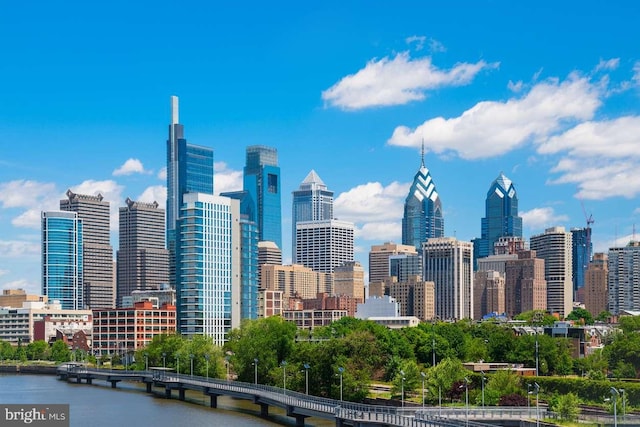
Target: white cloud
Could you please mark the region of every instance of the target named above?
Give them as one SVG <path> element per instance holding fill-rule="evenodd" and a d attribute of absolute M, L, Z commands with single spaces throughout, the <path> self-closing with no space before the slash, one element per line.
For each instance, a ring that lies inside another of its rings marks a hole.
<path fill-rule="evenodd" d="M 0 258 L 12 258 L 35 257 L 39 257 L 41 253 L 41 248 L 40 243 L 26 241 L 4 240 L 0 240 Z"/>
<path fill-rule="evenodd" d="M 595 72 L 601 71 L 604 70 L 615 70 L 619 65 L 619 58 L 613 58 L 607 60 L 601 59 L 595 68 Z"/>
<path fill-rule="evenodd" d="M 633 70 L 634 74 L 632 78 L 633 83 L 636 85 L 640 85 L 640 61 L 636 61 L 633 67 Z"/>
<path fill-rule="evenodd" d="M 521 80 L 514 83 L 510 79 L 507 85 L 507 86 L 510 91 L 515 92 L 517 93 L 521 91 L 523 87 L 523 83 Z"/>
<path fill-rule="evenodd" d="M 568 216 L 564 215 L 556 214 L 552 207 L 544 207 L 542 208 L 535 208 L 525 212 L 520 212 L 519 214 L 523 219 L 523 225 L 530 229 L 535 230 L 543 229 L 557 225 L 560 223 L 568 221 Z"/>
<path fill-rule="evenodd" d="M 401 218 L 399 218 L 397 222 L 380 222 L 366 223 L 361 227 L 357 227 L 355 231 L 355 236 L 357 239 L 380 242 L 381 241 L 400 241 L 402 236 Z"/>
<path fill-rule="evenodd" d="M 214 162 L 214 194 L 219 194 L 225 192 L 242 190 L 243 186 L 243 172 L 241 171 L 229 169 L 227 164 L 224 162 Z"/>
<path fill-rule="evenodd" d="M 429 49 L 432 53 L 445 52 L 446 52 L 446 48 L 442 43 L 435 39 L 431 38 L 430 40 L 429 38 Z"/>
<path fill-rule="evenodd" d="M 637 209 L 634 209 L 633 213 L 636 214 L 640 214 L 640 208 L 635 208 Z"/>
<path fill-rule="evenodd" d="M 414 36 L 407 37 L 405 40 L 406 43 L 410 45 L 410 44 L 414 43 L 416 44 L 415 48 L 416 52 L 423 49 L 426 38 L 425 36 L 418 36 L 414 35 Z"/>
<path fill-rule="evenodd" d="M 0 277 L 1 277 L 9 272 L 8 270 L 1 270 L 0 268 Z"/>
<path fill-rule="evenodd" d="M 12 225 L 25 228 L 40 229 L 40 217 L 41 211 L 54 210 L 59 210 L 59 201 L 62 195 L 58 191 L 54 183 L 48 183 L 26 180 L 17 180 L 3 183 L 0 183 L 0 202 L 3 208 L 17 208 L 25 210 L 16 217 L 11 220 Z"/>
<path fill-rule="evenodd" d="M 116 176 L 130 175 L 136 173 L 140 174 L 144 174 L 148 173 L 144 168 L 143 164 L 139 159 L 129 158 L 124 164 L 117 169 L 113 171 L 113 175 Z"/>
<path fill-rule="evenodd" d="M 167 178 L 167 168 L 166 166 L 161 168 L 157 175 L 158 179 L 162 180 L 166 180 Z"/>
<path fill-rule="evenodd" d="M 370 107 L 381 106 L 399 105 L 425 99 L 425 91 L 447 86 L 459 86 L 469 84 L 478 73 L 484 69 L 492 69 L 497 67 L 499 63 L 487 63 L 482 60 L 474 64 L 466 63 L 457 64 L 451 70 L 442 70 L 432 65 L 430 56 L 412 60 L 407 52 L 397 54 L 394 58 L 385 57 L 379 60 L 372 59 L 365 67 L 354 74 L 345 77 L 328 89 L 322 92 L 322 98 L 328 105 L 337 107 L 347 110 L 356 110 Z"/>
<path fill-rule="evenodd" d="M 519 98 L 512 98 L 504 102 L 486 101 L 478 103 L 460 116 L 448 119 L 439 117 L 428 120 L 413 130 L 405 126 L 397 126 L 388 142 L 391 145 L 419 148 L 423 139 L 427 148 L 439 154 L 454 152 L 459 156 L 466 159 L 476 159 L 498 156 L 531 142 L 541 142 L 549 135 L 572 122 L 584 121 L 592 118 L 596 110 L 601 104 L 599 89 L 584 78 L 572 73 L 566 80 L 561 82 L 556 79 L 550 79 L 533 86 L 529 92 Z"/>
<path fill-rule="evenodd" d="M 21 279 L 19 280 L 11 281 L 0 285 L 0 289 L 4 290 L 13 289 L 21 289 L 25 290 L 27 294 L 32 295 L 41 295 L 41 290 L 39 285 L 35 283 L 29 281 L 25 279 Z"/>
<path fill-rule="evenodd" d="M 154 201 L 158 203 L 161 209 L 166 209 L 167 189 L 165 186 L 160 185 L 156 186 L 151 186 L 146 188 L 140 196 L 138 196 L 137 201 L 148 203 L 153 203 Z"/>

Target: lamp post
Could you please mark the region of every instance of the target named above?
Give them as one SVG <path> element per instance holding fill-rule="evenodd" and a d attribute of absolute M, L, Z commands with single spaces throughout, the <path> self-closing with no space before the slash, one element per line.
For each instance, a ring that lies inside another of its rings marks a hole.
<path fill-rule="evenodd" d="M 176 354 L 176 370 L 178 375 L 180 374 L 179 359 L 179 354 Z"/>
<path fill-rule="evenodd" d="M 614 427 L 617 427 L 617 396 L 619 395 L 619 391 L 614 387 L 611 387 L 610 390 L 612 397 L 614 413 Z"/>
<path fill-rule="evenodd" d="M 482 375 L 481 382 L 482 380 L 482 406 L 484 409 L 485 405 L 485 395 L 484 391 L 485 387 L 485 383 L 486 379 L 484 371 L 481 371 Z"/>
<path fill-rule="evenodd" d="M 536 427 L 539 427 L 539 418 L 540 420 L 539 411 L 539 390 L 540 388 L 536 381 L 535 383 L 534 381 L 534 388 L 536 396 Z"/>
<path fill-rule="evenodd" d="M 163 363 L 163 370 L 166 369 L 166 353 L 164 352 L 162 353 Z"/>
<path fill-rule="evenodd" d="M 225 356 L 226 374 L 226 378 L 227 382 L 229 381 L 230 377 L 230 356 L 228 355 L 226 356 Z"/>
<path fill-rule="evenodd" d="M 338 369 L 340 378 L 340 401 L 344 400 L 343 399 L 343 375 L 344 369 L 343 367 L 339 367 Z"/>
<path fill-rule="evenodd" d="M 145 361 L 145 371 L 148 371 L 148 353 L 146 352 L 144 353 Z"/>
<path fill-rule="evenodd" d="M 401 378 L 401 406 L 404 407 L 404 390 L 405 374 L 403 370 L 401 370 L 400 373 L 402 377 Z"/>
<path fill-rule="evenodd" d="M 620 388 L 621 389 L 618 389 L 621 395 L 622 403 L 622 417 L 624 421 L 626 414 L 626 401 L 625 390 Z"/>
<path fill-rule="evenodd" d="M 422 382 L 422 405 L 423 409 L 425 405 L 425 382 L 426 374 L 423 372 L 421 372 Z"/>
<path fill-rule="evenodd" d="M 281 365 L 283 368 L 283 393 L 286 394 L 286 369 L 287 363 L 284 359 L 281 363 Z"/>
<path fill-rule="evenodd" d="M 208 380 L 209 376 L 209 358 L 210 358 L 209 354 L 205 354 L 204 356 L 206 363 L 206 377 Z M 228 378 L 228 375 L 227 376 Z"/>
<path fill-rule="evenodd" d="M 535 349 L 536 369 L 536 377 L 539 376 L 539 346 L 537 330 L 536 328 L 535 333 Z"/>
<path fill-rule="evenodd" d="M 464 379 L 465 385 L 465 395 L 466 415 L 466 426 L 468 426 L 469 416 L 469 407 L 468 388 L 469 380 L 466 376 Z"/>
<path fill-rule="evenodd" d="M 531 384 L 529 383 L 527 383 L 527 403 L 529 418 L 531 417 L 530 403 L 530 399 L 531 391 L 530 392 Z"/>
<path fill-rule="evenodd" d="M 258 383 L 258 374 L 257 370 L 258 364 L 258 359 L 256 358 L 254 358 L 254 384 L 257 385 Z"/>
<path fill-rule="evenodd" d="M 309 392 L 309 384 L 308 379 L 309 381 L 308 372 L 309 374 L 310 365 L 307 363 L 306 362 L 303 366 L 305 370 L 305 392 L 308 396 Z"/>
<path fill-rule="evenodd" d="M 193 377 L 193 368 L 194 358 L 194 354 L 191 354 L 189 355 L 190 359 L 190 376 Z"/>

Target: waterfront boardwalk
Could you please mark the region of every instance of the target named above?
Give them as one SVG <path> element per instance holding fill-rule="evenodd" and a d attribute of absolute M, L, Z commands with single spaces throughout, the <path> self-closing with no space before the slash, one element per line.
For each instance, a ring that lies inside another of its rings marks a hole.
<path fill-rule="evenodd" d="M 530 418 L 531 412 L 521 410 L 517 412 L 494 411 L 489 418 L 486 413 L 479 413 L 482 409 L 469 410 L 464 408 L 448 409 L 408 407 L 402 408 L 389 406 L 367 405 L 313 396 L 271 386 L 208 378 L 174 373 L 160 368 L 147 371 L 129 371 L 89 368 L 82 365 L 66 364 L 57 369 L 58 378 L 72 382 L 91 384 L 95 381 L 105 381 L 115 388 L 118 382 L 125 381 L 145 383 L 148 394 L 154 392 L 154 388 L 161 388 L 167 398 L 172 398 L 176 393 L 179 400 L 185 400 L 185 394 L 187 390 L 199 391 L 210 398 L 210 406 L 216 409 L 218 396 L 228 396 L 251 401 L 260 407 L 261 416 L 268 416 L 269 406 L 282 407 L 288 416 L 295 418 L 297 425 L 304 426 L 306 417 L 316 417 L 335 420 L 336 426 L 395 426 L 418 427 L 436 426 L 455 427 L 482 427 L 496 424 L 486 424 L 470 421 L 486 418 L 517 421 L 518 426 L 522 420 Z"/>

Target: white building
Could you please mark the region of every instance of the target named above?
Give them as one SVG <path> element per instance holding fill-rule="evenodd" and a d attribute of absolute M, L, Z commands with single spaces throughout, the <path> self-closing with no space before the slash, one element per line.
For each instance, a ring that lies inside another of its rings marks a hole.
<path fill-rule="evenodd" d="M 609 248 L 608 259 L 608 309 L 614 315 L 618 315 L 623 312 L 631 312 L 640 310 L 640 242 L 632 241 L 626 247 L 614 248 Z"/>
<path fill-rule="evenodd" d="M 310 268 L 315 271 L 327 273 L 333 273 L 333 269 L 345 262 L 354 261 L 354 224 L 350 222 L 335 220 L 323 221 L 305 221 L 296 223 L 296 257 L 297 263 Z"/>
<path fill-rule="evenodd" d="M 400 306 L 396 299 L 387 295 L 379 297 L 370 297 L 365 300 L 365 302 L 357 305 L 357 309 L 355 317 L 359 319 L 368 319 L 374 317 L 400 317 Z"/>

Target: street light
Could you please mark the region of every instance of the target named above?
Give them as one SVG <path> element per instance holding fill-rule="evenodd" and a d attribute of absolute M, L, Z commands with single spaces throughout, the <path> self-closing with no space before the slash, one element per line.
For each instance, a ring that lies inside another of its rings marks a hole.
<path fill-rule="evenodd" d="M 281 365 L 283 368 L 283 391 L 285 395 L 286 393 L 286 369 L 287 363 L 284 359 L 281 363 Z"/>
<path fill-rule="evenodd" d="M 256 358 L 254 358 L 254 384 L 257 385 L 258 383 L 258 374 L 257 370 L 258 364 L 258 359 Z"/>
<path fill-rule="evenodd" d="M 148 353 L 146 352 L 144 353 L 145 361 L 145 371 L 148 371 Z"/>
<path fill-rule="evenodd" d="M 176 354 L 176 370 L 178 375 L 180 374 L 179 367 L 179 354 Z"/>
<path fill-rule="evenodd" d="M 163 370 L 167 369 L 166 368 L 166 353 L 164 352 L 162 353 L 163 363 Z"/>
<path fill-rule="evenodd" d="M 344 400 L 343 399 L 343 375 L 344 369 L 343 367 L 339 367 L 338 369 L 340 378 L 340 401 Z"/>
<path fill-rule="evenodd" d="M 469 407 L 468 388 L 469 380 L 466 376 L 464 379 L 465 385 L 465 394 L 466 414 L 466 426 L 468 426 L 469 416 Z"/>
<path fill-rule="evenodd" d="M 208 380 L 209 376 L 209 358 L 210 358 L 209 354 L 205 354 L 204 357 L 206 361 L 206 377 Z"/>
<path fill-rule="evenodd" d="M 539 390 L 540 388 L 536 381 L 535 383 L 534 381 L 534 388 L 536 396 L 536 427 L 539 427 L 539 418 L 540 420 L 539 411 Z"/>
<path fill-rule="evenodd" d="M 230 356 L 228 355 L 226 356 L 225 356 L 226 374 L 226 379 L 228 383 L 230 375 L 230 373 L 229 375 L 230 367 Z"/>
<path fill-rule="evenodd" d="M 482 406 L 484 409 L 485 403 L 485 397 L 484 388 L 486 379 L 484 371 L 481 371 L 482 375 L 482 379 L 481 377 L 482 383 Z"/>
<path fill-rule="evenodd" d="M 403 370 L 401 370 L 400 373 L 402 377 L 401 380 L 401 404 L 403 408 L 404 406 L 404 390 L 405 374 Z"/>
<path fill-rule="evenodd" d="M 191 354 L 189 355 L 190 359 L 190 376 L 193 377 L 193 370 L 194 354 Z"/>
<path fill-rule="evenodd" d="M 624 421 L 626 414 L 626 399 L 625 390 L 620 388 L 620 389 L 617 390 L 620 392 L 622 401 L 622 415 Z"/>
<path fill-rule="evenodd" d="M 422 405 L 423 409 L 425 405 L 425 382 L 426 374 L 423 372 L 421 372 L 422 382 Z"/>
<path fill-rule="evenodd" d="M 612 397 L 613 401 L 614 417 L 614 427 L 617 427 L 617 398 L 620 393 L 619 392 L 615 387 L 611 387 L 610 390 Z"/>
<path fill-rule="evenodd" d="M 530 391 L 531 385 L 530 383 L 527 383 L 527 389 L 528 411 L 529 417 L 531 417 L 530 402 L 530 396 L 532 392 Z"/>
<path fill-rule="evenodd" d="M 535 331 L 535 348 L 536 368 L 536 377 L 539 376 L 539 346 L 537 328 Z"/>
<path fill-rule="evenodd" d="M 307 363 L 306 362 L 303 366 L 305 370 L 305 391 L 308 396 L 309 392 L 309 385 L 308 381 L 309 379 L 308 375 L 310 367 L 311 366 Z"/>

